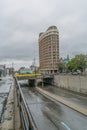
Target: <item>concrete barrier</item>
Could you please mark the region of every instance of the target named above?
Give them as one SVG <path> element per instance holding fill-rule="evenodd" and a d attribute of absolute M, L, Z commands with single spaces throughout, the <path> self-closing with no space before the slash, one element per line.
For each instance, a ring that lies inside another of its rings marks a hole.
<path fill-rule="evenodd" d="M 77 111 L 83 114 L 83 115 L 87 116 L 87 109 L 84 108 L 71 102 L 64 99 L 59 96 L 56 95 L 46 91 L 47 90 L 44 90 L 38 87 L 36 87 L 37 92 L 38 91 L 45 96 L 47 96 L 47 98 L 51 98 L 69 107 L 75 110 L 76 111 Z"/>
<path fill-rule="evenodd" d="M 62 88 L 76 92 L 80 93 L 85 94 L 87 95 L 87 76 L 75 75 L 54 75 L 54 85 L 59 87 Z"/>

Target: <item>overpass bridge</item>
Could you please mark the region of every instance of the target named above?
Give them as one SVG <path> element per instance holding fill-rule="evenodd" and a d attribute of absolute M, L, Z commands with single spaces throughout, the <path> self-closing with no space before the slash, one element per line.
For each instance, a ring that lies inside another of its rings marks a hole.
<path fill-rule="evenodd" d="M 22 74 L 18 73 L 20 74 L 15 74 L 15 78 L 16 76 L 18 80 L 22 80 L 31 79 L 37 78 L 41 78 L 43 76 L 40 74 L 34 74 L 36 73 L 28 74 Z"/>
<path fill-rule="evenodd" d="M 42 83 L 42 85 L 45 84 L 53 84 L 53 75 L 43 75 L 36 73 L 37 74 L 33 73 L 31 74 L 15 74 L 15 76 L 17 79 L 18 80 L 28 80 L 29 85 L 32 86 L 36 86 L 40 83 Z"/>

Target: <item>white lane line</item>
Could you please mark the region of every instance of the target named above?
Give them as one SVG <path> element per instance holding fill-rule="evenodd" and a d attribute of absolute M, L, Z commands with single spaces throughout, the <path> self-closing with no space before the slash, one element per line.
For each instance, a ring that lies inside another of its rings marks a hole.
<path fill-rule="evenodd" d="M 60 123 L 68 130 L 71 130 L 68 125 L 63 122 Z"/>

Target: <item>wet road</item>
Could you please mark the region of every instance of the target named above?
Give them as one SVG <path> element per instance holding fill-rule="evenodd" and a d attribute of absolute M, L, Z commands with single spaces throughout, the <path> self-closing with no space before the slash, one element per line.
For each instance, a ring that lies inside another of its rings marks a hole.
<path fill-rule="evenodd" d="M 10 88 L 13 82 L 12 77 L 8 76 L 4 77 L 0 77 L 0 119 L 1 121 L 2 111 L 3 113 L 4 102 L 6 99 L 9 93 Z"/>
<path fill-rule="evenodd" d="M 73 110 L 62 104 L 55 101 L 52 101 L 42 95 L 36 91 L 34 90 L 36 89 L 31 89 L 27 87 L 22 87 L 22 90 L 27 103 L 33 116 L 37 126 L 38 126 L 38 130 L 87 130 L 87 117 L 86 117 L 83 115 Z"/>
<path fill-rule="evenodd" d="M 61 98 L 71 102 L 80 106 L 87 109 L 87 96 L 83 95 L 76 94 L 76 93 L 65 90 L 57 87 L 51 86 L 46 86 L 42 88 L 41 86 L 41 88 L 53 94 L 60 96 Z"/>
<path fill-rule="evenodd" d="M 10 88 L 13 82 L 13 80 L 11 76 L 5 76 L 7 77 L 2 77 L 0 81 L 0 94 L 3 93 L 4 94 L 9 93 Z"/>

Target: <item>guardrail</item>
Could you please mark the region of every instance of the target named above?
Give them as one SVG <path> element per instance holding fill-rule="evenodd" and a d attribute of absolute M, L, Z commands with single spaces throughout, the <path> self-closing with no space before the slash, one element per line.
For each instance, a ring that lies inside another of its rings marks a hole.
<path fill-rule="evenodd" d="M 21 122 L 21 126 L 22 130 L 38 130 L 38 129 L 36 125 L 30 110 L 26 102 L 22 91 L 19 83 L 18 82 L 17 78 L 15 76 L 15 83 L 17 84 L 15 84 L 17 92 L 17 96 L 19 109 Z"/>

